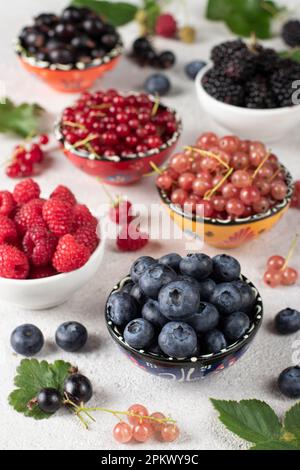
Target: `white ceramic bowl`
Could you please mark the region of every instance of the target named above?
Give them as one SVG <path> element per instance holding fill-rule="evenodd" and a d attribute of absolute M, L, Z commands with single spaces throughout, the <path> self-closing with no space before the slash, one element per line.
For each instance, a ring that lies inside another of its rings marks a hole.
<path fill-rule="evenodd" d="M 8 302 L 26 310 L 39 310 L 52 308 L 61 304 L 66 301 L 81 288 L 87 284 L 96 274 L 101 264 L 105 247 L 105 235 L 101 235 L 101 240 L 98 246 L 86 264 L 81 268 L 69 273 L 59 274 L 46 278 L 30 280 L 20 280 L 0 278 L 0 301 Z"/>
<path fill-rule="evenodd" d="M 288 107 L 272 109 L 251 109 L 239 107 L 227 104 L 217 100 L 208 94 L 204 89 L 202 85 L 202 78 L 207 71 L 212 67 L 212 64 L 207 64 L 198 74 L 195 79 L 196 90 L 200 104 L 207 114 L 211 116 L 219 125 L 242 138 L 267 142 L 272 142 L 280 140 L 287 134 L 300 125 L 300 105 Z"/>

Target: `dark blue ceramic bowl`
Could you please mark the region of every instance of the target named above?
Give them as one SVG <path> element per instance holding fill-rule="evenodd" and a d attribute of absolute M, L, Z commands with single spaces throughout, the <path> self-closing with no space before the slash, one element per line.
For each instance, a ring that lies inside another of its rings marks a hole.
<path fill-rule="evenodd" d="M 185 359 L 178 359 L 135 349 L 129 346 L 124 340 L 122 330 L 108 318 L 107 306 L 105 314 L 106 322 L 109 333 L 125 355 L 137 366 L 153 375 L 175 381 L 182 382 L 193 382 L 204 378 L 209 375 L 218 373 L 231 366 L 246 352 L 259 329 L 261 325 L 263 316 L 263 305 L 261 297 L 254 285 L 245 277 L 241 275 L 241 279 L 249 284 L 256 294 L 256 302 L 250 316 L 251 320 L 251 325 L 249 329 L 241 339 L 215 354 L 211 354 L 201 355 Z M 119 291 L 131 279 L 128 275 L 116 285 L 111 293 Z"/>

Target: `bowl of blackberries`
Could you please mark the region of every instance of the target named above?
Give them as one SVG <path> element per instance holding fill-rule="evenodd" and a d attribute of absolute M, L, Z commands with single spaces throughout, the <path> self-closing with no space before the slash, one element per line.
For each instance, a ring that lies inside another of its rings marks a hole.
<path fill-rule="evenodd" d="M 234 364 L 248 348 L 260 327 L 263 315 L 263 307 L 261 298 L 256 288 L 241 272 L 240 263 L 234 258 L 223 253 L 212 258 L 203 253 L 192 253 L 182 257 L 174 252 L 157 259 L 143 255 L 132 264 L 129 275 L 121 280 L 113 289 L 107 301 L 105 314 L 108 330 L 113 339 L 133 363 L 151 374 L 182 382 L 199 380 L 208 375 L 216 373 Z"/>
<path fill-rule="evenodd" d="M 300 64 L 290 58 L 284 58 L 273 49 L 264 47 L 256 43 L 249 44 L 239 39 L 222 43 L 214 47 L 211 52 L 211 63 L 201 69 L 195 81 L 199 102 L 206 112 L 210 115 L 223 127 L 244 137 L 272 142 L 280 139 L 300 124 L 300 107 L 299 92 Z"/>
<path fill-rule="evenodd" d="M 181 123 L 180 119 L 175 111 L 161 103 L 159 99 L 151 95 L 130 92 L 125 94 L 113 89 L 105 91 L 99 91 L 92 93 L 86 92 L 71 106 L 64 110 L 56 127 L 56 136 L 67 158 L 76 166 L 83 171 L 98 178 L 102 182 L 113 185 L 124 185 L 137 182 L 147 173 L 153 172 L 153 167 L 162 165 L 175 148 L 181 132 Z"/>
<path fill-rule="evenodd" d="M 106 72 L 114 68 L 122 52 L 122 43 L 119 35 L 115 28 L 90 9 L 71 6 L 62 11 L 61 15 L 49 13 L 42 13 L 35 17 L 33 24 L 22 29 L 17 39 L 15 49 L 21 63 L 25 69 L 39 78 L 58 91 L 76 93 L 84 90 L 90 87 L 94 81 Z"/>

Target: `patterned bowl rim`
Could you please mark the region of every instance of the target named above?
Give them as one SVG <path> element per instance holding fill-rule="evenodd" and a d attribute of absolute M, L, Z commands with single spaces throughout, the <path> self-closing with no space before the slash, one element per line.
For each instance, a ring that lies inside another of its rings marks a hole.
<path fill-rule="evenodd" d="M 150 352 L 146 352 L 142 349 L 136 349 L 128 345 L 124 339 L 122 333 L 117 326 L 109 319 L 107 306 L 108 302 L 106 302 L 105 311 L 105 315 L 106 325 L 111 336 L 121 347 L 131 353 L 142 357 L 150 361 L 157 361 L 168 365 L 172 364 L 185 366 L 199 363 L 202 365 L 207 365 L 216 361 L 222 359 L 239 350 L 253 339 L 262 324 L 263 314 L 263 304 L 261 296 L 255 286 L 245 276 L 241 275 L 240 279 L 247 283 L 255 293 L 256 296 L 254 309 L 255 311 L 253 320 L 247 332 L 242 337 L 242 338 L 217 353 L 213 353 L 186 358 L 178 359 L 172 357 L 164 356 Z M 114 287 L 109 296 L 112 294 L 121 290 L 127 282 L 132 279 L 129 275 L 124 278 Z"/>
<path fill-rule="evenodd" d="M 252 222 L 256 222 L 270 217 L 282 211 L 291 201 L 293 193 L 294 187 L 292 175 L 290 173 L 284 165 L 280 164 L 280 168 L 284 171 L 285 175 L 285 181 L 287 184 L 288 190 L 285 198 L 267 211 L 259 214 L 255 214 L 245 218 L 237 218 L 233 220 L 229 219 L 223 219 L 204 217 L 198 216 L 183 211 L 181 207 L 172 203 L 168 196 L 166 192 L 157 187 L 157 189 L 161 199 L 170 209 L 172 211 L 184 218 L 190 219 L 194 222 L 199 222 L 207 224 L 223 226 L 238 226 Z"/>
<path fill-rule="evenodd" d="M 169 139 L 159 147 L 148 151 L 130 155 L 121 158 L 120 156 L 116 155 L 108 157 L 101 156 L 74 148 L 72 145 L 65 141 L 61 131 L 61 118 L 59 118 L 55 125 L 54 131 L 56 139 L 62 144 L 65 149 L 77 157 L 89 160 L 97 161 L 116 162 L 132 161 L 153 156 L 154 157 L 164 151 L 176 144 L 182 132 L 182 121 L 178 113 L 175 109 L 165 105 L 160 102 L 158 106 L 171 113 L 175 116 L 177 127 L 177 129 Z M 127 92 L 119 92 L 119 94 L 123 96 L 134 95 L 139 95 L 142 93 L 131 91 Z M 154 95 L 148 94 L 150 99 L 154 104 L 157 98 Z"/>

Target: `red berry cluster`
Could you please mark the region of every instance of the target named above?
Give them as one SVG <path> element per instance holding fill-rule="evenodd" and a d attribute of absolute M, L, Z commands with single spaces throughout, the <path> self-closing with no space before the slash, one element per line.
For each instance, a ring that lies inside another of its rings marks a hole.
<path fill-rule="evenodd" d="M 12 193 L 8 191 L 0 191 L 0 277 L 16 279 L 33 279 L 47 277 L 60 273 L 69 272 L 81 267 L 86 263 L 97 246 L 99 241 L 96 231 L 98 222 L 85 205 L 79 204 L 71 191 L 64 186 L 57 186 L 48 200 L 40 198 L 40 189 L 37 183 L 31 179 L 26 179 L 16 185 Z"/>
<path fill-rule="evenodd" d="M 267 262 L 267 269 L 264 275 L 264 282 L 268 285 L 273 288 L 277 287 L 280 285 L 289 286 L 295 284 L 298 278 L 298 271 L 294 268 L 288 266 L 291 257 L 293 253 L 296 246 L 298 239 L 297 235 L 292 242 L 289 252 L 286 258 L 279 255 L 274 255 L 269 258 Z"/>
<path fill-rule="evenodd" d="M 194 147 L 186 147 L 182 153 L 177 153 L 171 158 L 168 168 L 161 172 L 156 181 L 157 186 L 167 193 L 172 203 L 177 204 L 194 213 L 204 208 L 204 216 L 210 218 L 228 219 L 245 218 L 255 214 L 263 213 L 284 199 L 288 191 L 285 174 L 276 156 L 268 152 L 263 142 L 245 140 L 241 140 L 236 136 L 231 135 L 220 138 L 212 132 L 208 132 L 199 136 Z"/>
<path fill-rule="evenodd" d="M 177 425 L 169 420 L 161 412 L 156 412 L 149 415 L 148 411 L 143 405 L 135 404 L 129 407 L 127 416 L 129 424 L 125 421 L 121 421 L 117 424 L 115 426 L 113 430 L 113 435 L 116 440 L 121 443 L 128 443 L 133 440 L 139 442 L 147 442 L 154 434 L 160 440 L 166 442 L 173 442 L 179 437 L 179 429 Z"/>
<path fill-rule="evenodd" d="M 297 208 L 300 209 L 300 180 L 299 180 L 295 182 L 294 190 L 291 203 L 291 207 Z"/>
<path fill-rule="evenodd" d="M 85 92 L 73 106 L 65 109 L 62 116 L 61 127 L 61 132 L 66 142 L 78 149 L 94 153 L 99 156 L 108 157 L 116 156 L 123 157 L 147 152 L 158 148 L 168 141 L 177 130 L 176 116 L 162 105 L 155 103 L 146 94 L 135 95 L 131 94 L 126 96 L 121 95 L 114 89 L 104 92 L 100 91 L 93 93 Z"/>
<path fill-rule="evenodd" d="M 15 147 L 12 158 L 10 162 L 6 168 L 6 173 L 8 177 L 13 178 L 28 177 L 38 173 L 38 170 L 40 165 L 44 159 L 44 153 L 41 147 L 45 146 L 49 143 L 49 139 L 47 135 L 40 135 L 37 142 L 32 143 L 28 147 L 25 142 L 24 144 Z"/>

